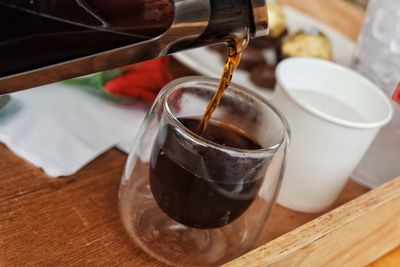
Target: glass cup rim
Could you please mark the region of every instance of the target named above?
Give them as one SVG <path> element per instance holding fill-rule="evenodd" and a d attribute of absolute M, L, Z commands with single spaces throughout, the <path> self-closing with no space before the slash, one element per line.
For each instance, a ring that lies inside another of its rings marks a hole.
<path fill-rule="evenodd" d="M 227 90 L 235 90 L 243 92 L 260 101 L 269 108 L 279 119 L 283 131 L 282 138 L 278 144 L 268 147 L 260 149 L 240 149 L 221 145 L 206 139 L 198 135 L 185 127 L 172 112 L 168 104 L 168 97 L 178 86 L 189 82 L 208 83 L 214 83 L 217 87 L 219 83 L 219 79 L 201 76 L 188 76 L 176 79 L 164 86 L 160 93 L 160 96 L 162 100 L 162 105 L 165 110 L 167 117 L 174 126 L 181 130 L 181 134 L 183 134 L 189 139 L 199 145 L 211 147 L 215 149 L 229 153 L 236 153 L 255 156 L 263 156 L 273 154 L 284 144 L 288 144 L 290 137 L 290 128 L 286 119 L 280 111 L 271 103 L 259 94 L 235 83 L 231 83 Z"/>

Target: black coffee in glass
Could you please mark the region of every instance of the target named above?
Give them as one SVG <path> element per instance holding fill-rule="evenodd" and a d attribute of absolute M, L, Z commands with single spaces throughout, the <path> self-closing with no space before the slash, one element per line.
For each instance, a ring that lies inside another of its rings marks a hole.
<path fill-rule="evenodd" d="M 216 146 L 208 146 L 200 144 L 195 141 L 188 141 L 182 129 L 170 123 L 163 123 L 158 133 L 152 152 L 150 163 L 150 187 L 157 204 L 165 214 L 180 223 L 187 226 L 204 229 L 221 227 L 230 223 L 237 219 L 246 211 L 256 198 L 260 189 L 268 162 L 262 158 L 249 156 L 246 150 L 258 150 L 263 148 L 257 142 L 244 132 L 237 128 L 219 121 L 211 120 L 208 125 L 202 137 L 197 136 L 198 139 L 216 144 Z M 202 118 L 180 118 L 179 123 L 191 132 L 194 137 Z M 238 151 L 234 153 L 224 152 L 224 147 Z"/>

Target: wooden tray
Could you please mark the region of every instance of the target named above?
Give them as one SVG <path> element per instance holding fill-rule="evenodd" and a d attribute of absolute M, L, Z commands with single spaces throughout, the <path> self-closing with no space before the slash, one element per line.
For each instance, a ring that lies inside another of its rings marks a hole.
<path fill-rule="evenodd" d="M 400 177 L 370 191 L 353 182 L 349 182 L 339 198 L 339 203 L 361 193 L 362 195 L 320 216 L 295 212 L 278 206 L 273 213 L 269 224 L 260 240 L 263 245 L 224 266 L 354 266 L 365 266 L 395 248 L 400 245 Z M 297 223 L 302 225 L 278 237 L 279 231 L 283 232 L 296 226 Z M 311 221 L 303 224 L 307 220 Z"/>

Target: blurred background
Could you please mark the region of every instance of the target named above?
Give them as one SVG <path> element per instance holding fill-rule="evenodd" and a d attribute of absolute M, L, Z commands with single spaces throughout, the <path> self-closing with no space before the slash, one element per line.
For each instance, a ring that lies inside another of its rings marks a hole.
<path fill-rule="evenodd" d="M 359 5 L 365 8 L 367 6 L 368 2 L 368 0 L 346 0 L 349 2 L 353 3 L 357 5 Z"/>

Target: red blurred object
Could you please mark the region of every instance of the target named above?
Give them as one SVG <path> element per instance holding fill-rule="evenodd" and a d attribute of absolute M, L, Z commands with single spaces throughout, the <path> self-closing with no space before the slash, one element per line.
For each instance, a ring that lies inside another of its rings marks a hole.
<path fill-rule="evenodd" d="M 169 69 L 170 57 L 166 56 L 167 57 L 162 57 L 136 64 L 130 65 L 125 67 L 125 71 L 119 76 L 109 81 L 105 85 L 105 90 L 110 94 L 121 97 L 126 97 L 143 99 L 151 101 L 154 101 L 159 91 L 169 82 L 173 79 L 173 77 Z"/>
<path fill-rule="evenodd" d="M 395 90 L 392 96 L 392 98 L 396 103 L 400 104 L 400 82 L 399 82 L 396 89 Z"/>

